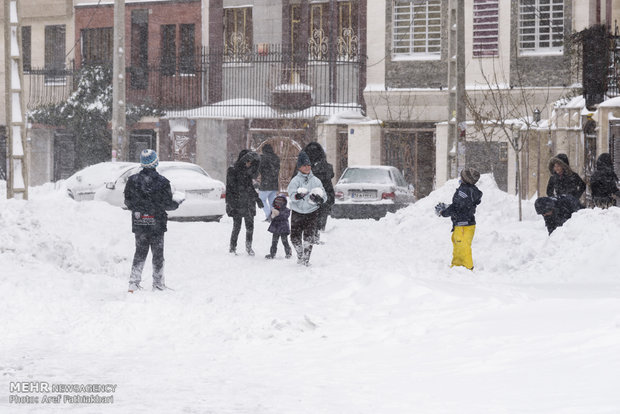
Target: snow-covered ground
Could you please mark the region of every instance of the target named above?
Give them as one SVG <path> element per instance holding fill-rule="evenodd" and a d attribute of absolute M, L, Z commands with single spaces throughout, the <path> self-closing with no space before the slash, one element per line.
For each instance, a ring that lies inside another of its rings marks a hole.
<path fill-rule="evenodd" d="M 488 175 L 482 177 L 480 187 L 484 193 L 474 244 L 475 271 L 449 267 L 451 256 L 450 219 L 435 217 L 433 207 L 439 201 L 449 202 L 457 183 L 453 180 L 413 206 L 380 220 L 330 220 L 323 244 L 315 248 L 309 269 L 283 258 L 281 245 L 276 260 L 265 260 L 271 238 L 259 212 L 255 232 L 256 257 L 227 254 L 231 220 L 226 218 L 219 223 L 170 223 L 166 239 L 166 279 L 175 291 L 126 293 L 133 248 L 129 213 L 100 202 L 75 203 L 51 185 L 32 189 L 30 202 L 0 199 L 0 390 L 0 411 L 10 413 L 50 412 L 121 413 L 309 413 L 475 413 L 616 414 L 620 412 L 620 209 L 582 211 L 549 237 L 541 218 L 535 215 L 532 202 L 524 202 L 524 222 L 517 222 L 517 199 L 498 190 Z M 50 384 L 117 384 L 112 404 L 9 404 L 11 381 L 46 382 Z M 146 265 L 143 285 L 150 286 L 150 267 Z"/>

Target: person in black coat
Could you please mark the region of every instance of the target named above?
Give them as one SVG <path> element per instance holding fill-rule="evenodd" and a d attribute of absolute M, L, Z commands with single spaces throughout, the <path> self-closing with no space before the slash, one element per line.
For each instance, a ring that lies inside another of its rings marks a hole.
<path fill-rule="evenodd" d="M 579 200 L 586 188 L 585 182 L 580 178 L 578 174 L 571 170 L 568 159 L 567 154 L 560 154 L 550 159 L 548 166 L 551 176 L 549 179 L 547 187 L 547 197 L 557 197 L 564 194 L 568 194 Z"/>
<path fill-rule="evenodd" d="M 134 255 L 128 291 L 132 293 L 140 289 L 141 275 L 150 248 L 152 253 L 153 277 L 153 290 L 166 290 L 164 279 L 164 234 L 167 230 L 167 215 L 166 210 L 175 210 L 183 200 L 174 201 L 169 180 L 157 172 L 158 157 L 155 151 L 147 149 L 142 152 L 140 157 L 142 169 L 139 173 L 130 176 L 124 190 L 124 203 L 132 213 L 132 231 L 135 235 L 136 250 Z"/>
<path fill-rule="evenodd" d="M 318 243 L 320 236 L 319 231 L 325 230 L 327 219 L 335 202 L 335 191 L 333 187 L 332 180 L 334 176 L 334 172 L 333 167 L 327 160 L 325 152 L 321 145 L 317 142 L 310 142 L 302 151 L 306 153 L 310 159 L 312 172 L 321 182 L 325 190 L 327 201 L 320 206 L 317 226 L 316 241 Z"/>
<path fill-rule="evenodd" d="M 257 153 L 245 149 L 240 152 L 237 160 L 233 166 L 228 168 L 226 182 L 226 209 L 227 215 L 233 218 L 233 227 L 230 242 L 230 247 L 229 251 L 236 254 L 236 248 L 242 220 L 243 219 L 245 223 L 246 233 L 246 250 L 249 255 L 253 257 L 254 253 L 252 246 L 254 223 L 254 217 L 256 214 L 256 205 L 263 209 L 263 204 L 253 186 L 253 179 L 257 177 L 260 159 Z"/>
<path fill-rule="evenodd" d="M 580 202 L 575 197 L 565 194 L 558 197 L 540 197 L 535 202 L 535 209 L 538 214 L 543 216 L 549 235 L 558 227 L 562 226 L 567 220 L 571 218 L 572 214 L 582 208 Z"/>
<path fill-rule="evenodd" d="M 262 154 L 260 158 L 259 175 L 260 173 L 259 196 L 264 205 L 265 221 L 271 221 L 271 207 L 279 189 L 280 158 L 275 153 L 272 146 L 269 144 L 265 144 L 262 149 Z"/>
<path fill-rule="evenodd" d="M 453 224 L 452 231 L 453 255 L 451 266 L 463 266 L 471 270 L 474 268 L 471 246 L 475 232 L 476 225 L 475 216 L 476 208 L 481 202 L 483 193 L 475 185 L 479 179 L 480 173 L 476 170 L 470 167 L 465 167 L 461 172 L 460 184 L 455 193 L 452 200 L 452 204 L 438 203 L 435 209 L 437 215 L 451 218 Z"/>
<path fill-rule="evenodd" d="M 617 198 L 620 198 L 620 191 L 617 186 L 618 178 L 614 170 L 611 155 L 608 153 L 602 153 L 598 158 L 596 164 L 596 169 L 591 178 L 590 183 L 593 200 L 595 206 L 601 208 L 608 208 L 617 204 Z"/>
<path fill-rule="evenodd" d="M 290 210 L 287 206 L 287 198 L 283 195 L 278 195 L 274 200 L 272 210 L 270 214 L 271 218 L 271 223 L 268 229 L 273 235 L 271 248 L 269 254 L 264 257 L 268 259 L 272 259 L 276 256 L 278 240 L 281 239 L 285 251 L 286 259 L 290 258 L 292 254 L 292 250 L 288 241 L 288 236 L 290 233 L 289 219 L 290 215 Z"/>

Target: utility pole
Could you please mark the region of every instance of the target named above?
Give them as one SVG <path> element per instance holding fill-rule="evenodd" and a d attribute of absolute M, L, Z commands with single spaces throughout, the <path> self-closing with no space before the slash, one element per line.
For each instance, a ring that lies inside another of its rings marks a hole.
<path fill-rule="evenodd" d="M 449 63 L 448 68 L 448 141 L 450 150 L 448 164 L 448 177 L 455 179 L 458 175 L 459 171 L 465 164 L 464 144 L 465 122 L 466 115 L 465 96 L 465 81 L 464 14 L 464 0 L 449 0 L 449 10 L 448 59 Z"/>
<path fill-rule="evenodd" d="M 115 0 L 114 7 L 113 74 L 113 93 L 112 126 L 112 161 L 121 160 L 128 160 L 127 153 L 126 121 L 125 60 L 125 0 Z"/>
<path fill-rule="evenodd" d="M 5 53 L 4 59 L 5 63 L 5 107 L 8 144 L 7 153 L 8 151 L 7 198 L 28 199 L 28 181 L 29 175 L 28 171 L 27 144 L 27 128 L 28 124 L 23 93 L 23 76 L 21 40 L 21 31 L 18 0 L 4 0 L 4 25 L 5 31 L 4 35 L 5 41 L 4 49 Z"/>

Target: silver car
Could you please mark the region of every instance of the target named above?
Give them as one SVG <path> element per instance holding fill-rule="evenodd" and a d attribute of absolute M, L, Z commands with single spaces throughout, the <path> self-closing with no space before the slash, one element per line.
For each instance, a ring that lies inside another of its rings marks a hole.
<path fill-rule="evenodd" d="M 390 166 L 351 166 L 346 169 L 335 186 L 335 203 L 330 214 L 335 218 L 370 218 L 379 219 L 385 216 L 387 212 L 394 212 L 399 209 L 415 202 L 414 189 L 412 185 L 407 183 L 402 174 L 397 168 Z"/>

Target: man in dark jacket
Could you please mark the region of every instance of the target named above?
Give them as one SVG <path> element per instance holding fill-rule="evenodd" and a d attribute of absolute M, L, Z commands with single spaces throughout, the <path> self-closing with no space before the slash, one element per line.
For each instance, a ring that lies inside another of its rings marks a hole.
<path fill-rule="evenodd" d="M 264 205 L 263 209 L 265 214 L 265 221 L 271 221 L 271 207 L 279 189 L 280 158 L 274 153 L 273 147 L 269 144 L 265 144 L 262 149 L 262 154 L 260 157 L 260 162 L 259 171 L 260 175 L 259 196 Z"/>
<path fill-rule="evenodd" d="M 335 202 L 335 193 L 332 182 L 334 175 L 333 167 L 327 160 L 325 152 L 321 145 L 317 142 L 310 142 L 302 151 L 308 155 L 311 163 L 312 172 L 321 182 L 325 190 L 327 201 L 320 206 L 317 225 L 316 242 L 318 242 L 320 237 L 319 231 L 325 230 L 327 219 Z"/>
<path fill-rule="evenodd" d="M 233 218 L 233 228 L 230 241 L 230 252 L 236 254 L 236 248 L 242 220 L 245 222 L 246 234 L 246 251 L 251 257 L 255 254 L 252 248 L 254 221 L 254 217 L 256 214 L 255 204 L 261 208 L 265 207 L 264 206 L 253 186 L 253 179 L 257 177 L 260 159 L 257 153 L 245 149 L 240 152 L 237 160 L 233 166 L 228 168 L 226 182 L 226 209 L 227 215 Z"/>
<path fill-rule="evenodd" d="M 579 200 L 586 188 L 584 181 L 580 178 L 578 174 L 571 170 L 568 158 L 566 154 L 559 154 L 551 159 L 548 166 L 551 176 L 548 182 L 547 191 L 547 197 L 557 197 L 563 194 L 568 194 Z"/>
<path fill-rule="evenodd" d="M 549 235 L 558 227 L 562 226 L 572 215 L 575 212 L 582 208 L 582 206 L 576 198 L 570 195 L 565 194 L 558 197 L 544 197 L 538 198 L 535 202 L 535 209 L 538 214 L 543 216 Z"/>
<path fill-rule="evenodd" d="M 602 208 L 606 208 L 617 205 L 616 199 L 620 197 L 620 191 L 617 186 L 618 178 L 614 171 L 611 155 L 608 153 L 602 153 L 598 158 L 596 164 L 596 169 L 592 176 L 591 175 L 590 183 L 593 200 L 596 207 Z"/>
<path fill-rule="evenodd" d="M 129 177 L 124 192 L 125 204 L 132 213 L 132 230 L 135 235 L 136 250 L 134 255 L 128 291 L 132 293 L 140 288 L 141 277 L 146 258 L 150 249 L 152 253 L 153 277 L 153 290 L 162 290 L 166 289 L 164 281 L 164 234 L 167 230 L 167 215 L 166 210 L 175 210 L 183 200 L 174 201 L 169 180 L 155 171 L 158 164 L 158 157 L 155 151 L 147 149 L 142 151 L 140 158 L 142 168 L 140 172 Z"/>
<path fill-rule="evenodd" d="M 439 203 L 435 208 L 437 215 L 451 218 L 453 225 L 452 231 L 453 255 L 451 266 L 463 266 L 471 270 L 474 268 L 471 245 L 474 237 L 476 223 L 475 218 L 476 207 L 481 203 L 482 193 L 475 185 L 480 177 L 480 173 L 476 170 L 466 166 L 461 172 L 461 176 L 460 185 L 455 192 L 452 202 L 449 206 L 443 203 Z"/>

